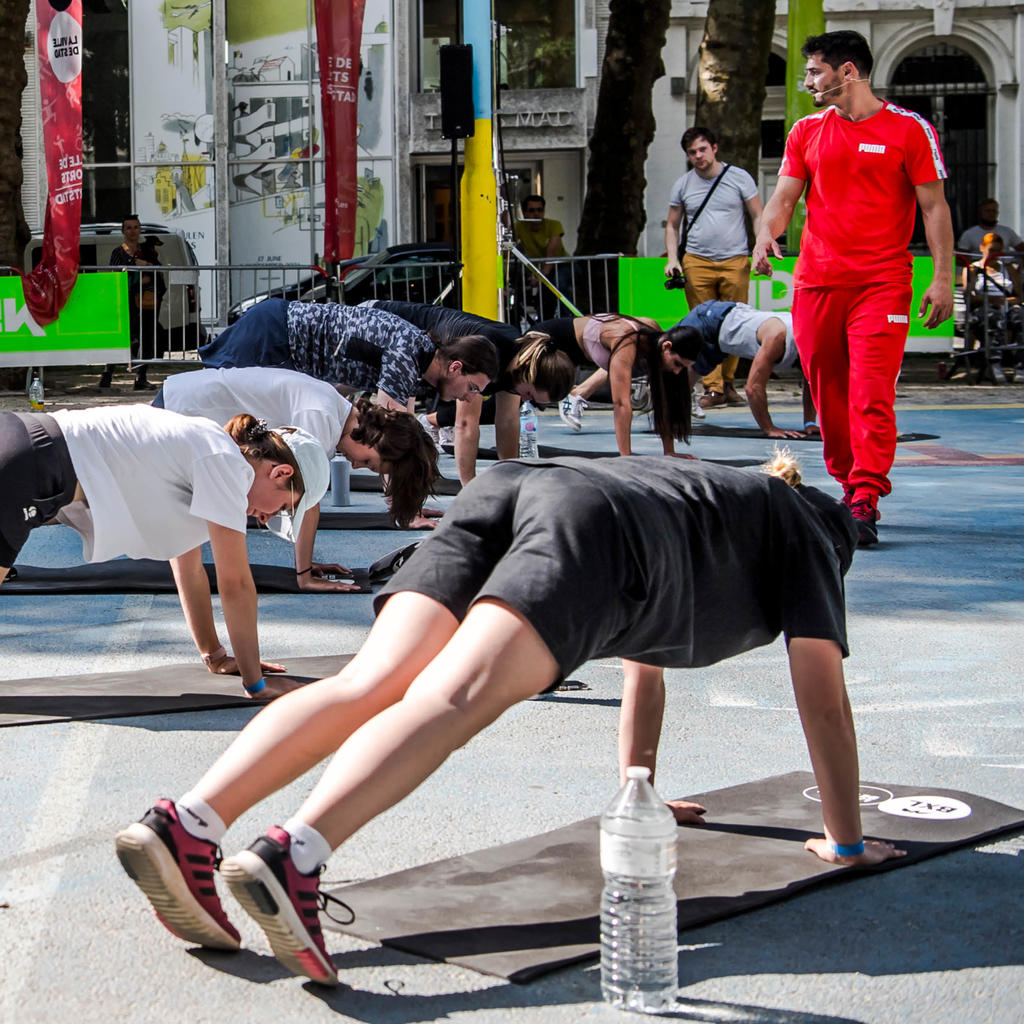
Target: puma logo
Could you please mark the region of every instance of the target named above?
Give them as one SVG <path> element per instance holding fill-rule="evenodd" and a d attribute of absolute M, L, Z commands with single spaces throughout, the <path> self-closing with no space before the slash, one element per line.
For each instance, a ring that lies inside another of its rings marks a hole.
<path fill-rule="evenodd" d="M 886 150 L 886 146 L 882 144 L 877 144 L 861 143 L 857 151 L 878 154 L 884 154 Z"/>

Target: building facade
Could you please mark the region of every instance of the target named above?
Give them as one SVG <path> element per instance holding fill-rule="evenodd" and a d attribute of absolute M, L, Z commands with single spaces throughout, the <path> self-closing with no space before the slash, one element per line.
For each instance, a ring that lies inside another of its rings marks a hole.
<path fill-rule="evenodd" d="M 119 221 L 128 211 L 183 231 L 203 264 L 312 263 L 322 248 L 323 173 L 313 0 L 191 2 L 178 0 L 95 0 L 85 10 L 83 93 L 84 151 L 83 221 Z M 957 231 L 974 222 L 975 203 L 989 193 L 1000 200 L 1004 222 L 1024 226 L 1024 8 L 1011 0 L 939 0 L 926 6 L 909 0 L 831 0 L 825 4 L 827 28 L 854 28 L 867 36 L 875 55 L 874 86 L 879 93 L 928 116 L 939 130 L 951 175 L 948 189 Z M 440 134 L 439 48 L 459 40 L 461 0 L 366 0 L 359 95 L 357 255 L 401 242 L 449 238 L 451 221 L 451 143 Z M 531 191 L 545 195 L 548 216 L 562 221 L 571 253 L 583 201 L 587 153 L 608 16 L 608 0 L 493 0 L 496 84 L 495 151 L 512 205 Z M 661 256 L 669 187 L 685 166 L 678 139 L 695 111 L 697 58 L 707 3 L 674 0 L 664 58 L 666 72 L 652 94 L 658 128 L 646 164 L 648 223 L 638 242 L 639 255 Z M 784 142 L 785 81 L 803 70 L 786 68 L 786 2 L 779 0 L 764 112 L 759 184 L 765 197 L 774 185 Z M 25 49 L 30 81 L 23 97 L 24 208 L 31 227 L 42 226 L 46 192 L 32 24 Z"/>

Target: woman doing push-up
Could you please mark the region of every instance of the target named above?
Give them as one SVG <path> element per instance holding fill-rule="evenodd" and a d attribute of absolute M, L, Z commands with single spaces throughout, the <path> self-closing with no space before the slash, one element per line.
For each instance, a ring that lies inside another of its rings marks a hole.
<path fill-rule="evenodd" d="M 859 808 L 857 746 L 841 663 L 847 652 L 843 582 L 858 536 L 846 507 L 799 483 L 791 460 L 774 469 L 788 474 L 795 487 L 772 475 L 668 458 L 567 460 L 498 463 L 463 489 L 439 527 L 375 599 L 378 617 L 358 655 L 336 675 L 279 698 L 251 722 L 195 787 L 176 802 L 163 799 L 116 838 L 120 860 L 172 933 L 202 945 L 236 949 L 240 940 L 213 887 L 215 867 L 245 910 L 262 926 L 279 961 L 295 972 L 332 985 L 337 979 L 318 924 L 319 871 L 332 852 L 361 827 L 412 792 L 455 751 L 515 704 L 551 687 L 588 659 L 621 656 L 626 674 L 620 722 L 620 762 L 654 767 L 664 701 L 663 667 L 704 667 L 785 635 L 796 702 L 822 801 L 825 835 L 807 840 L 806 848 L 825 861 L 853 865 L 877 863 L 901 853 L 888 843 L 863 840 Z M 218 843 L 238 816 L 330 756 L 331 762 L 292 819 L 271 828 L 248 849 L 218 863 Z M 679 805 L 676 818 L 697 821 L 702 807 Z M 711 561 L 719 587 L 697 588 Z"/>

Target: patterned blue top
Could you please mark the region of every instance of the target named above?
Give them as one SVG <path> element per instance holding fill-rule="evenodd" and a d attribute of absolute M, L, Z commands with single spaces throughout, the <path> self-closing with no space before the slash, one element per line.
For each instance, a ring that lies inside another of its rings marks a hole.
<path fill-rule="evenodd" d="M 429 335 L 398 316 L 370 307 L 350 306 L 333 303 L 320 304 L 294 301 L 287 305 L 288 344 L 293 368 L 320 379 L 368 391 L 379 390 L 403 405 L 416 394 L 417 387 L 437 348 Z"/>

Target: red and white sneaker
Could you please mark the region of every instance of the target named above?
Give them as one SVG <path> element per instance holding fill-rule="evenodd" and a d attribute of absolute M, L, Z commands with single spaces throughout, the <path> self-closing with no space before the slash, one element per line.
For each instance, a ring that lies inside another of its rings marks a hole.
<path fill-rule="evenodd" d="M 194 837 L 182 827 L 172 800 L 160 799 L 141 820 L 120 832 L 116 838 L 116 852 L 122 867 L 149 900 L 158 918 L 167 929 L 180 938 L 207 947 L 237 951 L 240 945 L 240 936 L 225 914 L 215 888 L 214 873 L 220 862 L 219 851 L 215 844 Z"/>
<path fill-rule="evenodd" d="M 291 836 L 278 826 L 273 826 L 246 850 L 224 860 L 219 870 L 238 902 L 263 930 L 277 959 L 291 971 L 326 985 L 337 984 L 337 974 L 326 949 L 319 921 L 319 913 L 328 900 L 349 908 L 341 901 L 320 891 L 319 874 L 303 875 L 296 870 L 290 855 Z"/>

